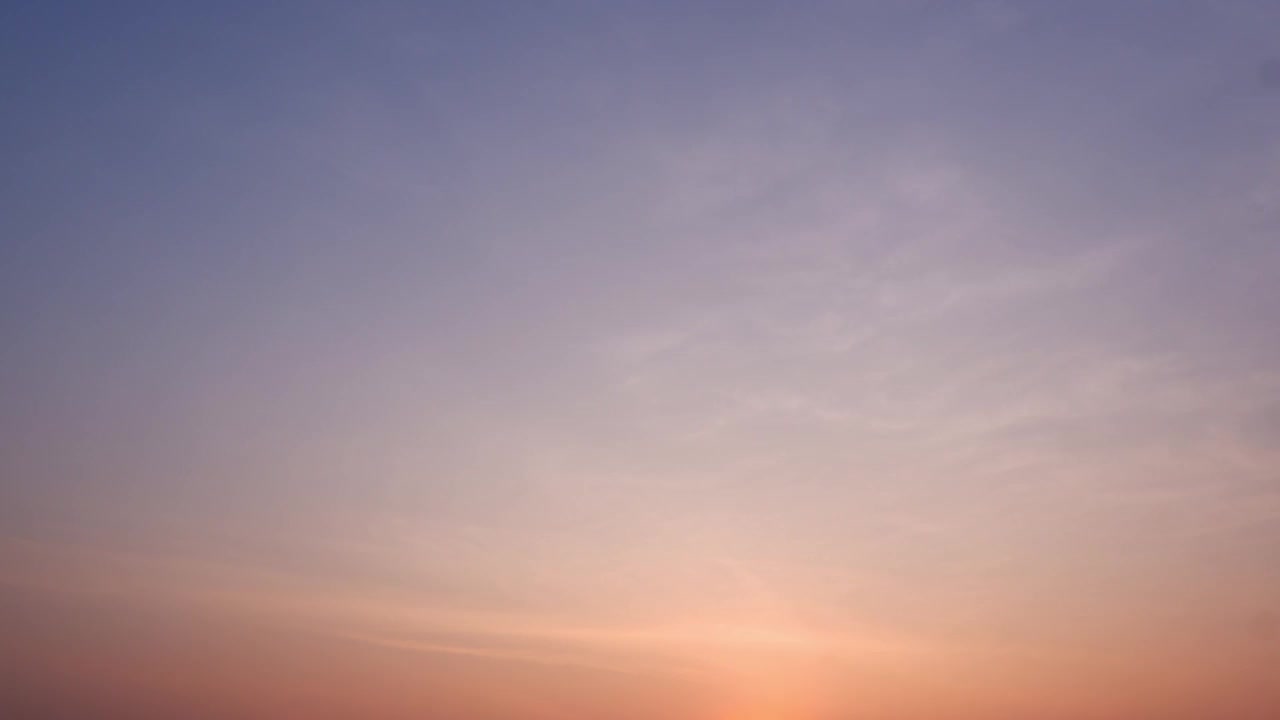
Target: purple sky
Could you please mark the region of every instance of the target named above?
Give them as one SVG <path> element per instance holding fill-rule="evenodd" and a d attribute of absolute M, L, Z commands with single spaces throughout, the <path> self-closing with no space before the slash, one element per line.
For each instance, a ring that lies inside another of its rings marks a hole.
<path fill-rule="evenodd" d="M 1280 128 L 1280 4 L 1273 2 L 992 2 L 12 3 L 1 11 L 0 330 L 0 600 L 0 704 L 31 717 L 273 717 L 486 720 L 599 717 L 692 720 L 1273 718 L 1280 708 Z"/>

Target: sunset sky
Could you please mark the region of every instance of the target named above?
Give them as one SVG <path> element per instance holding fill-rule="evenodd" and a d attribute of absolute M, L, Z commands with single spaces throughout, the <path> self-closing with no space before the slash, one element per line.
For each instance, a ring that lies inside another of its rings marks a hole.
<path fill-rule="evenodd" d="M 740 2 L 317 2 L 8 2 L 0 19 L 0 718 L 126 720 L 1273 720 L 1280 716 L 1280 2 L 1235 0 Z"/>

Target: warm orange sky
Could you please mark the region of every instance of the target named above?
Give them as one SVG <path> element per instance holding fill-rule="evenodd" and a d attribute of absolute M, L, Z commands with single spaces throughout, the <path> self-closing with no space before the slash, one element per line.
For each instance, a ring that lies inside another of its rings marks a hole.
<path fill-rule="evenodd" d="M 1280 715 L 1280 42 L 1280 6 L 1266 2 L 908 2 L 886 3 L 224 3 L 202 9 L 165 3 L 41 3 L 0 10 L 6 102 L 0 221 L 0 717 L 444 720 L 1273 720 Z"/>

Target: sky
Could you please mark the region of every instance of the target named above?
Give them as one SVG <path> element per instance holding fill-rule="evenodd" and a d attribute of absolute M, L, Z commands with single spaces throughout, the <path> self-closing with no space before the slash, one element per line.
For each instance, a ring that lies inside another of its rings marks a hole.
<path fill-rule="evenodd" d="M 487 720 L 1265 720 L 1280 716 L 1280 3 L 1255 1 L 427 2 L 12 2 L 0 14 L 0 715 L 25 718 Z"/>

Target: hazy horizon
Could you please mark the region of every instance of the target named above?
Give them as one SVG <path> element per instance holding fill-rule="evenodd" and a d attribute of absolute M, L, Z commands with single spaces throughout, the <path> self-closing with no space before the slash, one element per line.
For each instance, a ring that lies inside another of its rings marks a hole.
<path fill-rule="evenodd" d="M 332 718 L 480 720 L 1136 720 L 1280 718 L 1280 2 L 1234 2 L 371 2 L 10 3 L 0 12 L 4 79 L 0 335 L 0 715 L 17 718 Z"/>

